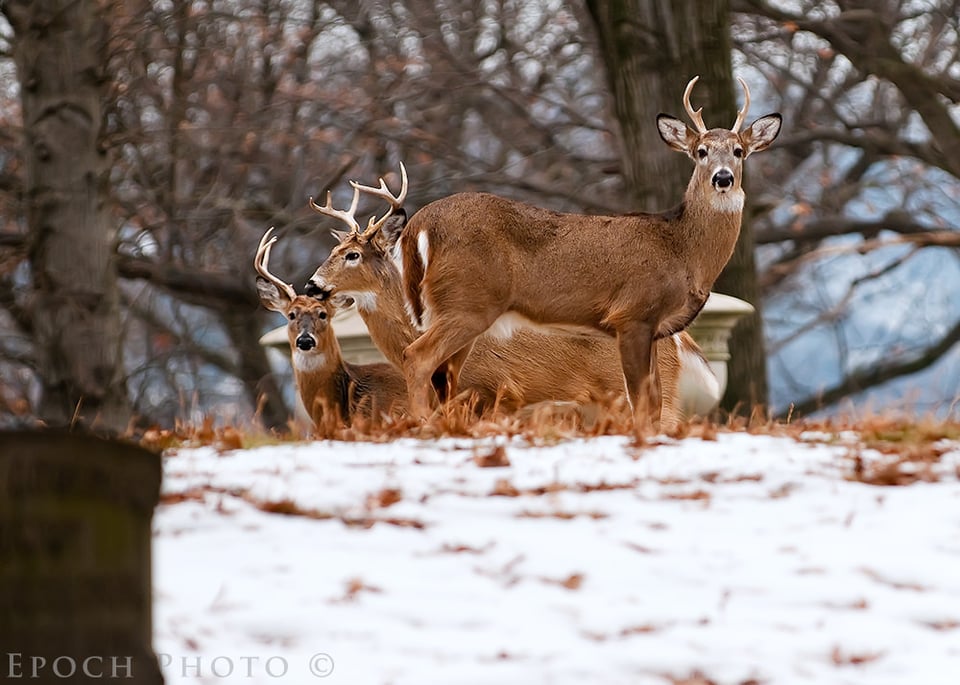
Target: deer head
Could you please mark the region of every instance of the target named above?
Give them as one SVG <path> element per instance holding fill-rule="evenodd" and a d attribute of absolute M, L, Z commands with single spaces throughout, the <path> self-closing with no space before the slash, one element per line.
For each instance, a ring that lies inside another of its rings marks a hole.
<path fill-rule="evenodd" d="M 325 298 L 334 290 L 355 299 L 360 307 L 369 306 L 371 276 L 376 276 L 375 282 L 380 281 L 383 268 L 390 268 L 388 251 L 398 233 L 406 223 L 406 213 L 402 206 L 408 191 L 408 182 L 405 166 L 400 162 L 401 188 L 397 196 L 391 192 L 383 178 L 379 178 L 379 187 L 365 186 L 351 180 L 354 194 L 350 209 L 344 211 L 332 209 L 329 192 L 326 205 L 321 207 L 311 201 L 311 205 L 318 213 L 335 218 L 347 225 L 350 230 L 336 232 L 339 243 L 331 252 L 329 257 L 307 282 L 305 292 L 311 296 Z M 366 229 L 361 231 L 354 216 L 360 192 L 388 201 L 389 208 L 381 219 L 371 215 Z"/>
<path fill-rule="evenodd" d="M 660 114 L 657 118 L 658 130 L 663 140 L 673 149 L 687 154 L 697 166 L 688 186 L 688 192 L 707 198 L 712 208 L 718 211 L 736 213 L 742 211 L 744 198 L 742 183 L 743 162 L 752 153 L 767 148 L 779 133 L 782 121 L 781 114 L 769 114 L 758 119 L 745 130 L 740 130 L 746 118 L 750 104 L 750 91 L 743 79 L 738 79 L 744 91 L 744 102 L 731 129 L 716 128 L 708 130 L 703 121 L 701 108 L 694 110 L 690 102 L 690 95 L 699 78 L 697 75 L 687 84 L 683 97 L 684 107 L 695 128 L 670 115 Z"/>
<path fill-rule="evenodd" d="M 257 274 L 257 288 L 261 303 L 265 308 L 282 313 L 288 319 L 287 330 L 295 370 L 315 369 L 331 361 L 328 357 L 338 348 L 330 322 L 335 312 L 333 303 L 297 294 L 293 286 L 273 275 L 269 270 L 270 251 L 277 238 L 272 235 L 272 227 L 264 235 L 259 244 L 254 263 Z"/>

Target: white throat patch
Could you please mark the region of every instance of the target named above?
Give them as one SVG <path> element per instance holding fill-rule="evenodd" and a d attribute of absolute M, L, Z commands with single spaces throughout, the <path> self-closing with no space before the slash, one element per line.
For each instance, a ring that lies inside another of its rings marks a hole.
<path fill-rule="evenodd" d="M 298 349 L 294 349 L 292 355 L 292 365 L 295 371 L 303 373 L 310 373 L 325 367 L 327 363 L 326 355 L 321 352 L 308 352 Z"/>
<path fill-rule="evenodd" d="M 716 211 L 726 213 L 739 213 L 743 211 L 744 203 L 744 193 L 741 189 L 729 191 L 725 193 L 713 192 L 711 196 L 711 206 Z"/>
<path fill-rule="evenodd" d="M 376 310 L 377 304 L 377 293 L 369 291 L 341 291 L 344 296 L 353 299 L 358 310 L 368 312 L 372 312 Z"/>

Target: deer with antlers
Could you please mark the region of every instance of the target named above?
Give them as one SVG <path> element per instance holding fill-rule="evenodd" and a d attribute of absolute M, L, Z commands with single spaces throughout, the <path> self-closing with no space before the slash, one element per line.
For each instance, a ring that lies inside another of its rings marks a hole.
<path fill-rule="evenodd" d="M 340 347 L 330 323 L 336 310 L 332 302 L 297 294 L 292 285 L 284 282 L 269 271 L 270 251 L 276 239 L 270 228 L 261 239 L 254 261 L 259 296 L 264 308 L 282 313 L 288 320 L 287 328 L 295 381 L 302 402 L 318 430 L 324 431 L 351 420 L 355 415 L 376 416 L 401 410 L 406 406 L 407 390 L 402 373 L 394 365 L 385 363 L 358 365 L 343 361 Z"/>
<path fill-rule="evenodd" d="M 395 196 L 381 177 L 379 188 L 351 182 L 355 194 L 349 210 L 333 209 L 329 193 L 324 207 L 310 202 L 315 211 L 345 223 L 349 231 L 335 231 L 339 244 L 309 282 L 306 294 L 354 299 L 374 342 L 391 362 L 401 366 L 404 351 L 421 333 L 412 323 L 404 300 L 401 275 L 391 251 L 407 220 L 403 206 L 408 187 L 406 169 L 400 163 L 401 189 Z M 594 400 L 623 396 L 624 384 L 615 342 L 606 337 L 556 334 L 521 328 L 504 338 L 481 334 L 464 364 L 458 386 L 477 395 L 481 406 L 495 405 L 508 410 L 548 401 L 571 401 L 581 404 Z M 681 374 L 713 399 L 719 399 L 719 385 L 695 341 L 686 332 L 658 342 L 656 373 L 663 393 L 662 431 L 674 432 L 682 418 L 679 390 Z M 354 216 L 360 191 L 386 201 L 390 207 L 381 219 L 372 218 L 363 231 Z M 433 379 L 441 399 L 447 394 L 447 378 Z"/>
<path fill-rule="evenodd" d="M 485 193 L 459 193 L 429 204 L 413 215 L 399 239 L 404 291 L 413 316 L 424 332 L 404 351 L 403 367 L 409 394 L 409 412 L 419 418 L 430 414 L 432 380 L 439 371 L 447 376 L 453 389 L 477 338 L 487 331 L 507 332 L 523 325 L 610 336 L 616 340 L 622 373 L 638 427 L 655 417 L 647 397 L 664 395 L 649 385 L 656 341 L 685 329 L 702 307 L 715 280 L 731 256 L 739 234 L 744 201 L 741 183 L 744 159 L 768 147 L 778 135 L 782 121 L 780 114 L 762 116 L 741 132 L 749 107 L 749 88 L 740 78 L 746 100 L 731 129 L 706 129 L 701 110 L 694 110 L 689 101 L 697 76 L 688 83 L 682 101 L 695 129 L 664 113 L 657 117 L 658 132 L 668 146 L 691 157 L 695 166 L 680 206 L 666 212 L 613 216 L 591 216 L 558 213 Z"/>

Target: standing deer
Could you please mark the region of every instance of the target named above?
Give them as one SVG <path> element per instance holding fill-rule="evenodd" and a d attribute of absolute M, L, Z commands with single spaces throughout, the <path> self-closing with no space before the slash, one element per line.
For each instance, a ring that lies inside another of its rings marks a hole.
<path fill-rule="evenodd" d="M 413 325 L 404 302 L 401 275 L 390 252 L 407 219 L 402 207 L 407 191 L 406 171 L 401 163 L 401 191 L 395 196 L 381 178 L 379 189 L 354 183 L 354 198 L 349 211 L 332 209 L 329 193 L 325 207 L 310 203 L 316 211 L 345 223 L 350 230 L 335 232 L 340 242 L 307 285 L 306 294 L 354 299 L 374 342 L 391 362 L 402 365 L 404 349 L 421 334 Z M 508 410 L 546 401 L 573 401 L 579 403 L 623 395 L 624 385 L 616 344 L 607 337 L 549 334 L 530 329 L 518 329 L 505 339 L 481 334 L 463 366 L 459 386 L 477 394 L 481 406 L 497 405 Z M 706 394 L 719 400 L 719 385 L 694 340 L 684 332 L 658 342 L 656 371 L 664 398 L 660 427 L 664 432 L 675 432 L 682 417 L 679 395 L 680 375 L 685 374 Z M 363 232 L 354 216 L 359 191 L 386 200 L 390 207 L 382 219 L 372 218 Z M 447 386 L 445 377 L 435 384 L 442 397 Z"/>
<path fill-rule="evenodd" d="M 335 311 L 333 303 L 297 294 L 294 288 L 269 272 L 269 252 L 277 239 L 270 228 L 261 239 L 254 262 L 259 297 L 265 308 L 286 315 L 295 382 L 303 404 L 317 428 L 323 431 L 344 422 L 349 423 L 355 415 L 376 416 L 405 408 L 407 392 L 403 376 L 397 367 L 386 363 L 355 365 L 343 360 L 340 347 L 330 323 Z"/>
<path fill-rule="evenodd" d="M 744 200 L 741 184 L 743 162 L 750 154 L 767 148 L 778 135 L 782 121 L 780 114 L 765 115 L 740 132 L 749 108 L 749 90 L 741 78 L 746 100 L 731 130 L 705 128 L 701 109 L 694 111 L 689 101 L 697 76 L 686 87 L 682 103 L 696 129 L 664 113 L 657 117 L 658 132 L 669 147 L 688 155 L 696 165 L 680 206 L 667 212 L 614 216 L 590 216 L 558 213 L 484 193 L 460 193 L 431 203 L 412 216 L 399 240 L 405 294 L 415 320 L 425 330 L 404 352 L 403 367 L 409 394 L 409 412 L 417 418 L 431 413 L 431 380 L 438 371 L 445 373 L 454 392 L 460 371 L 477 338 L 487 330 L 505 332 L 524 325 L 602 334 L 616 338 L 622 372 L 637 424 L 652 418 L 646 392 L 659 395 L 655 374 L 653 389 L 648 388 L 655 340 L 683 330 L 700 311 L 715 280 L 731 256 L 739 234 Z"/>

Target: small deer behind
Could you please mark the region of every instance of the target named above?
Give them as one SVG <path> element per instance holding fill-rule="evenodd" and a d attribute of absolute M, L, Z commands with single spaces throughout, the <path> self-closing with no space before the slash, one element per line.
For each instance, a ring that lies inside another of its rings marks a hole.
<path fill-rule="evenodd" d="M 432 202 L 413 215 L 399 239 L 405 297 L 423 333 L 405 349 L 403 367 L 410 395 L 409 412 L 416 418 L 430 415 L 432 390 L 438 373 L 447 376 L 453 389 L 477 338 L 486 332 L 503 335 L 523 325 L 615 337 L 623 377 L 638 427 L 659 417 L 662 399 L 655 373 L 655 341 L 683 330 L 701 310 L 714 283 L 733 252 L 739 234 L 744 201 L 741 179 L 744 159 L 772 144 L 781 127 L 780 114 L 765 115 L 741 131 L 749 106 L 749 92 L 744 81 L 745 103 L 732 129 L 706 129 L 700 111 L 693 111 L 688 98 L 697 78 L 692 79 L 684 92 L 684 105 L 696 129 L 671 116 L 659 115 L 657 123 L 661 137 L 670 147 L 689 156 L 696 165 L 680 206 L 667 212 L 612 216 L 591 216 L 559 213 L 485 193 L 460 193 Z"/>
<path fill-rule="evenodd" d="M 406 406 L 407 392 L 402 374 L 396 367 L 385 363 L 358 365 L 343 361 L 340 347 L 331 325 L 336 309 L 332 303 L 297 294 L 294 288 L 269 272 L 270 249 L 277 239 L 270 228 L 261 239 L 254 262 L 259 297 L 264 308 L 282 313 L 288 320 L 287 327 L 295 382 L 302 402 L 317 429 L 323 431 L 350 421 L 357 415 L 376 416 L 398 412 Z"/>

